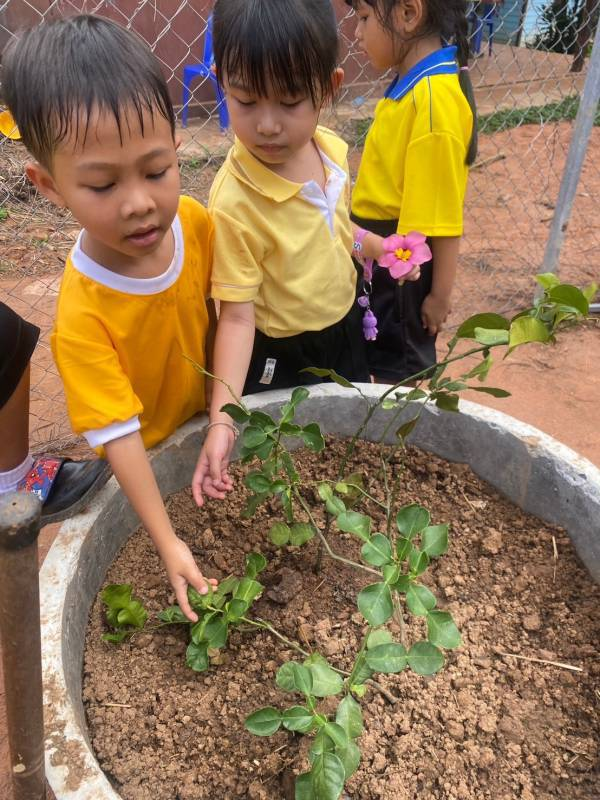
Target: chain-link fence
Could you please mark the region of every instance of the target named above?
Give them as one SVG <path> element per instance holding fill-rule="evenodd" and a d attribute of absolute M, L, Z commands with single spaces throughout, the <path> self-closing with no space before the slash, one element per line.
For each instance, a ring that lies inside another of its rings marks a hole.
<path fill-rule="evenodd" d="M 493 3 L 473 3 L 468 11 L 473 55 L 470 68 L 479 110 L 480 152 L 471 174 L 466 202 L 465 234 L 451 324 L 479 310 L 512 311 L 531 303 L 534 287 L 533 276 L 540 268 L 555 208 L 600 7 L 600 0 L 503 0 Z M 34 447 L 72 443 L 59 379 L 47 343 L 64 259 L 77 234 L 77 226 L 68 214 L 56 209 L 35 194 L 24 175 L 25 152 L 19 143 L 0 135 L 0 298 L 43 329 L 32 364 L 32 440 Z M 201 0 L 128 0 L 93 2 L 77 0 L 0 0 L 0 50 L 21 27 L 84 11 L 102 14 L 136 30 L 149 44 L 164 65 L 173 99 L 182 114 L 185 67 L 204 61 L 206 29 L 212 3 Z M 354 41 L 355 18 L 343 0 L 333 0 L 338 16 L 345 84 L 335 108 L 324 113 L 323 122 L 338 131 L 350 144 L 350 166 L 354 177 L 359 163 L 363 142 L 377 101 L 391 77 L 374 74 Z M 188 126 L 180 129 L 183 141 L 180 151 L 183 190 L 206 203 L 210 185 L 231 143 L 231 131 L 221 131 L 212 78 L 199 76 L 191 85 Z M 600 226 L 594 223 L 600 182 L 600 129 L 595 127 L 591 137 L 560 262 L 560 277 L 578 285 L 599 277 Z"/>

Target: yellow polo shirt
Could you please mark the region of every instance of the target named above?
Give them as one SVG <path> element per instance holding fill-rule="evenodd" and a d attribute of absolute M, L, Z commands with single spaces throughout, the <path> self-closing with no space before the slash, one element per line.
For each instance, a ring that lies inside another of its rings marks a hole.
<path fill-rule="evenodd" d="M 212 283 L 212 296 L 222 301 L 255 303 L 256 327 L 268 336 L 276 338 L 287 337 L 306 331 L 319 331 L 339 321 L 347 314 L 355 299 L 356 274 L 351 257 L 353 237 L 348 208 L 347 145 L 331 131 L 318 127 L 314 138 L 322 156 L 327 175 L 327 184 L 325 194 L 316 183 L 298 184 L 279 176 L 255 158 L 239 140 L 235 142 L 214 181 L 209 200 L 209 207 L 214 219 L 215 235 Z"/>
<path fill-rule="evenodd" d="M 473 114 L 461 88 L 456 74 L 437 74 L 420 79 L 399 101 L 387 96 L 377 104 L 373 123 L 368 133 L 352 198 L 352 212 L 363 219 L 389 220 L 398 219 L 398 232 L 402 234 L 415 230 L 429 236 L 461 236 L 463 231 L 463 206 L 468 174 L 465 161 L 473 126 Z"/>
<path fill-rule="evenodd" d="M 213 227 L 207 210 L 192 198 L 181 197 L 178 212 L 172 227 L 175 244 L 173 260 L 163 275 L 146 279 L 133 278 L 117 274 L 96 263 L 83 252 L 78 241 L 67 261 L 59 293 L 56 319 L 51 339 L 53 355 L 63 381 L 69 415 L 74 432 L 85 436 L 91 446 L 102 452 L 104 443 L 140 429 L 145 446 L 150 447 L 167 437 L 184 421 L 205 408 L 204 379 L 184 356 L 205 365 L 205 340 L 208 327 L 207 301 L 212 253 Z"/>

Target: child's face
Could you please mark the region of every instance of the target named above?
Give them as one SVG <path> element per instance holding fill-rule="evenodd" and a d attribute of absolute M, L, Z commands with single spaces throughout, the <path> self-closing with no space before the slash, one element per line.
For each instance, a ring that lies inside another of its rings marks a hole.
<path fill-rule="evenodd" d="M 232 127 L 237 137 L 255 157 L 268 166 L 282 165 L 291 160 L 311 141 L 318 123 L 320 108 L 314 106 L 310 95 L 280 96 L 270 86 L 267 97 L 258 96 L 236 80 L 225 78 L 224 83 Z"/>
<path fill-rule="evenodd" d="M 355 31 L 355 36 L 361 48 L 367 55 L 372 65 L 377 69 L 382 71 L 398 65 L 399 61 L 399 54 L 394 42 L 394 38 L 390 32 L 383 27 L 373 7 L 365 2 L 360 2 L 356 10 L 357 24 Z"/>
<path fill-rule="evenodd" d="M 77 142 L 74 133 L 59 145 L 53 156 L 51 172 L 38 165 L 29 165 L 28 174 L 41 191 L 57 205 L 69 208 L 86 232 L 86 237 L 92 244 L 93 257 L 109 269 L 126 268 L 158 250 L 175 217 L 179 201 L 180 183 L 176 148 L 169 122 L 157 112 L 153 115 L 144 111 L 144 135 L 136 113 L 130 112 L 121 120 L 121 137 L 116 121 L 111 113 L 92 111 L 85 140 Z"/>

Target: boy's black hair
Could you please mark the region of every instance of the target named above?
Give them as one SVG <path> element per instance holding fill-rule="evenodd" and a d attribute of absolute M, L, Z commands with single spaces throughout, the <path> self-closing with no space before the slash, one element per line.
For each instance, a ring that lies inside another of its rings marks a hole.
<path fill-rule="evenodd" d="M 239 80 L 244 87 L 259 96 L 266 97 L 269 83 L 277 94 L 295 96 L 307 92 L 316 108 L 333 95 L 332 76 L 337 64 L 338 43 L 335 13 L 330 0 L 216 0 L 213 13 L 213 34 L 215 62 L 218 75 Z"/>
<path fill-rule="evenodd" d="M 457 60 L 459 67 L 459 83 L 473 113 L 473 128 L 466 159 L 467 166 L 473 164 L 477 154 L 478 139 L 477 132 L 477 112 L 472 83 L 468 71 L 469 49 L 467 13 L 467 0 L 423 0 L 423 6 L 426 13 L 423 28 L 416 34 L 423 37 L 434 33 L 440 36 L 441 44 L 455 44 L 457 48 Z M 393 23 L 394 11 L 400 0 L 346 0 L 347 5 L 351 6 L 356 10 L 362 2 L 372 7 L 383 28 L 393 36 L 397 35 Z"/>
<path fill-rule="evenodd" d="M 133 109 L 143 130 L 143 112 L 160 113 L 169 123 L 174 134 L 175 116 L 165 80 L 158 61 L 143 41 L 134 33 L 107 19 L 91 15 L 80 15 L 44 23 L 26 31 L 7 46 L 2 59 L 2 95 L 15 120 L 28 151 L 43 165 L 50 169 L 53 154 L 58 144 L 74 133 L 77 141 L 84 141 L 88 131 L 90 115 L 96 109 L 112 113 L 122 134 L 122 125 L 127 123 L 127 113 Z"/>

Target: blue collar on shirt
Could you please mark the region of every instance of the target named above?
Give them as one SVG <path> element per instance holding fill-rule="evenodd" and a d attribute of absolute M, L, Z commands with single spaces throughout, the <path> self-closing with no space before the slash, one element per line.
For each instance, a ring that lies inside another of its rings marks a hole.
<path fill-rule="evenodd" d="M 458 65 L 456 59 L 457 46 L 445 46 L 427 56 L 411 68 L 404 76 L 397 75 L 386 91 L 384 97 L 398 101 L 409 92 L 422 78 L 434 75 L 445 74 L 458 74 Z"/>

